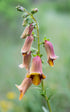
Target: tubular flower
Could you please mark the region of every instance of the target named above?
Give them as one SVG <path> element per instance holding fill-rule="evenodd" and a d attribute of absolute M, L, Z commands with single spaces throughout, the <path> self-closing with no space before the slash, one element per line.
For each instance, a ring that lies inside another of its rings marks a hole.
<path fill-rule="evenodd" d="M 48 61 L 49 65 L 53 67 L 54 65 L 54 60 L 56 60 L 57 56 L 55 55 L 53 46 L 51 42 L 49 41 L 45 40 L 44 47 L 45 45 L 45 49 L 47 53 L 47 60 L 48 58 L 47 63 Z"/>
<path fill-rule="evenodd" d="M 20 85 L 16 85 L 16 86 L 20 92 L 19 100 L 21 100 L 28 88 L 31 86 L 32 82 L 31 78 L 27 78 L 27 76 L 22 82 Z"/>
<path fill-rule="evenodd" d="M 41 58 L 38 56 L 37 56 L 33 58 L 31 67 L 29 72 L 26 77 L 31 78 L 32 79 L 32 83 L 35 85 L 39 85 L 41 81 L 41 79 L 45 79 L 46 77 L 42 72 L 42 65 Z"/>
<path fill-rule="evenodd" d="M 33 30 L 34 27 L 31 23 L 30 26 L 27 26 L 21 36 L 21 38 L 27 38 L 25 37 L 30 36 Z"/>
<path fill-rule="evenodd" d="M 27 55 L 30 51 L 30 48 L 32 44 L 34 38 L 31 36 L 33 35 L 27 37 L 23 46 L 21 50 L 21 52 L 23 55 Z"/>
<path fill-rule="evenodd" d="M 29 54 L 25 55 L 23 55 L 23 64 L 20 64 L 19 66 L 20 68 L 24 68 L 24 67 L 28 70 L 30 67 L 31 56 L 31 52 L 30 50 Z"/>

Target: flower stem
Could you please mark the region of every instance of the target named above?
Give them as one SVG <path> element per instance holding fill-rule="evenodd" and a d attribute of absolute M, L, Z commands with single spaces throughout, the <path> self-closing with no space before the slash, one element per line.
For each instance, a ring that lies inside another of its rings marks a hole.
<path fill-rule="evenodd" d="M 26 10 L 25 9 L 26 14 L 27 12 L 29 16 L 30 15 L 36 24 L 37 33 L 38 43 L 38 54 L 40 54 L 40 42 L 39 35 L 39 31 L 38 24 L 34 16 L 32 16 L 34 15 L 30 13 Z"/>
<path fill-rule="evenodd" d="M 37 22 L 33 15 L 31 15 L 33 20 L 35 21 L 36 25 L 37 32 L 38 44 L 38 52 L 40 55 L 40 43 L 39 34 L 39 30 Z"/>
<path fill-rule="evenodd" d="M 42 91 L 43 94 L 42 94 L 46 101 L 48 106 L 49 112 L 52 112 L 51 108 L 47 95 L 45 93 L 44 84 L 43 83 L 43 79 L 41 83 Z"/>
<path fill-rule="evenodd" d="M 51 107 L 47 96 L 46 94 L 45 99 L 46 99 L 49 110 L 49 112 L 52 112 Z"/>

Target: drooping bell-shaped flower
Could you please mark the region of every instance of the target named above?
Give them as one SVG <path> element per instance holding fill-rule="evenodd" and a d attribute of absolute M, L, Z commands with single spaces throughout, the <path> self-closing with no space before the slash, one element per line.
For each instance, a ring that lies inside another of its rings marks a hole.
<path fill-rule="evenodd" d="M 31 86 L 32 82 L 31 78 L 27 78 L 27 76 L 22 82 L 20 85 L 16 85 L 16 86 L 20 92 L 19 100 L 21 100 L 28 88 Z"/>
<path fill-rule="evenodd" d="M 56 60 L 57 56 L 55 55 L 53 46 L 51 42 L 46 40 L 45 39 L 44 47 L 45 45 L 45 49 L 47 53 L 47 62 L 48 62 L 50 66 L 54 66 L 54 60 Z"/>
<path fill-rule="evenodd" d="M 30 36 L 33 30 L 34 26 L 31 24 L 28 26 L 27 26 L 21 36 L 21 38 L 27 38 L 25 37 Z"/>
<path fill-rule="evenodd" d="M 46 77 L 42 72 L 42 65 L 41 58 L 38 56 L 37 56 L 33 58 L 31 67 L 28 75 L 27 76 L 27 77 L 32 79 L 32 83 L 35 85 L 39 85 L 41 81 L 41 79 L 45 79 Z"/>
<path fill-rule="evenodd" d="M 31 35 L 27 37 L 21 50 L 21 52 L 23 55 L 27 55 L 30 51 L 31 46 L 34 38 L 33 37 L 32 35 Z"/>
<path fill-rule="evenodd" d="M 23 55 L 23 63 L 19 65 L 20 68 L 24 68 L 24 67 L 28 70 L 30 67 L 31 55 L 31 50 L 27 55 Z"/>

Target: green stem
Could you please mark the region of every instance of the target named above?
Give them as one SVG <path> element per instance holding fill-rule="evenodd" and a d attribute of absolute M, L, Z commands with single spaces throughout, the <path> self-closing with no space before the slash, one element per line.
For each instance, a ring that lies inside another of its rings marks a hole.
<path fill-rule="evenodd" d="M 44 94 L 45 89 L 44 88 L 43 79 L 41 83 L 43 96 L 47 102 L 48 107 L 49 111 L 50 112 L 52 112 L 51 108 L 47 95 Z"/>
<path fill-rule="evenodd" d="M 46 94 L 45 99 L 46 99 L 49 110 L 49 112 L 52 112 L 51 107 L 47 96 Z"/>
<path fill-rule="evenodd" d="M 37 31 L 38 43 L 38 52 L 40 55 L 40 43 L 39 34 L 39 30 L 37 22 L 33 15 L 31 15 L 33 20 L 35 21 L 36 25 Z"/>

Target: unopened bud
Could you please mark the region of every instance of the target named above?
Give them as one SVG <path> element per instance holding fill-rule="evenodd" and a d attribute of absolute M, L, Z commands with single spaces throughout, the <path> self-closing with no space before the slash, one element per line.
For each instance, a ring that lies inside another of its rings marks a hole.
<path fill-rule="evenodd" d="M 21 6 L 17 6 L 16 8 L 18 12 L 19 11 L 21 12 L 25 11 L 25 8 Z"/>
<path fill-rule="evenodd" d="M 38 12 L 38 8 L 35 8 L 31 10 L 32 15 L 33 14 L 37 12 Z"/>

